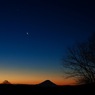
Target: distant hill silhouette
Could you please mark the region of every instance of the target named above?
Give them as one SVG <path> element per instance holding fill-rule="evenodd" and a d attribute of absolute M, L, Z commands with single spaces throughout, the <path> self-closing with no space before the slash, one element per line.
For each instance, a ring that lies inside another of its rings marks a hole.
<path fill-rule="evenodd" d="M 16 84 L 12 85 L 11 83 L 6 80 L 2 83 L 5 85 L 0 84 L 0 95 L 95 95 L 95 91 L 94 88 L 95 90 L 95 85 L 93 84 L 82 85 L 68 86 L 58 86 L 49 80 L 47 80 L 37 85 L 32 85 Z"/>
<path fill-rule="evenodd" d="M 4 84 L 12 84 L 7 80 L 5 80 L 1 83 Z"/>
<path fill-rule="evenodd" d="M 37 85 L 46 87 L 50 86 L 48 87 L 53 87 L 57 86 L 57 85 L 49 80 L 45 80 L 45 81 Z"/>

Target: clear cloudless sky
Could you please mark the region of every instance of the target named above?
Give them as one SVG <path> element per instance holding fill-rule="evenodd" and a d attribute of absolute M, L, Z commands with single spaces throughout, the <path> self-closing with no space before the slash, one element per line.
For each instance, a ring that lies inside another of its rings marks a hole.
<path fill-rule="evenodd" d="M 87 1 L 82 0 L 82 1 L 78 0 L 72 1 L 74 0 L 1 0 L 0 3 L 0 82 L 4 81 L 2 80 L 7 80 L 13 83 L 21 83 L 36 84 L 48 79 L 56 83 L 57 84 L 72 84 L 74 80 L 68 80 L 63 78 L 61 62 L 61 59 L 67 55 L 67 47 L 71 47 L 72 46 L 77 42 L 82 42 L 86 40 L 94 31 L 95 33 L 95 4 L 89 0 L 89 2 Z"/>

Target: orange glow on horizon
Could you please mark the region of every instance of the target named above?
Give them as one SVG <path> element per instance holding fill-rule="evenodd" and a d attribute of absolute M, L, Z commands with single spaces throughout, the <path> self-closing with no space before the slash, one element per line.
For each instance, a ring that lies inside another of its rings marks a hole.
<path fill-rule="evenodd" d="M 8 80 L 10 83 L 15 84 L 34 84 L 32 85 L 38 84 L 46 80 Z M 58 85 L 73 85 L 75 83 L 74 80 L 67 80 L 69 81 L 61 80 L 62 81 L 54 80 L 49 80 Z M 0 84 L 1 83 L 5 80 L 0 80 Z"/>
<path fill-rule="evenodd" d="M 32 71 L 32 73 L 30 72 L 21 71 L 20 69 L 20 71 L 18 70 L 14 71 L 14 70 L 7 69 L 3 70 L 5 69 L 0 69 L 0 82 L 1 84 L 4 80 L 8 80 L 10 83 L 15 84 L 38 84 L 46 80 L 49 80 L 58 85 L 73 85 L 75 83 L 73 79 L 65 79 L 61 76 L 63 75 L 53 73 L 49 73 L 37 72 L 33 71 L 35 72 Z"/>

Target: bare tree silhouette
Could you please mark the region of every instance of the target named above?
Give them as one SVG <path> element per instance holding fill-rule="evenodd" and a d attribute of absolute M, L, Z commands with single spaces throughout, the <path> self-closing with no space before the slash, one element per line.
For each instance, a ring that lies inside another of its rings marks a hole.
<path fill-rule="evenodd" d="M 69 48 L 68 51 L 68 55 L 66 59 L 64 60 L 63 61 L 63 65 L 62 63 L 63 67 L 63 70 L 67 78 L 74 77 L 76 79 L 77 83 L 95 83 L 95 33 L 87 42 L 83 43 L 81 43 L 77 45 L 73 48 Z"/>

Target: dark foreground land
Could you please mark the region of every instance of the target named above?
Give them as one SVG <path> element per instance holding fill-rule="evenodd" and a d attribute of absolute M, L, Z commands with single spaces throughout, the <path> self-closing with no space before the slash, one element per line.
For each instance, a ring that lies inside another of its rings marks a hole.
<path fill-rule="evenodd" d="M 0 87 L 0 95 L 95 95 L 95 85 L 86 85 L 72 86 L 61 86 L 49 87 L 45 87 L 36 85 L 32 86 L 34 85 L 14 85 L 10 84 L 6 85 L 7 84 L 1 84 Z"/>

